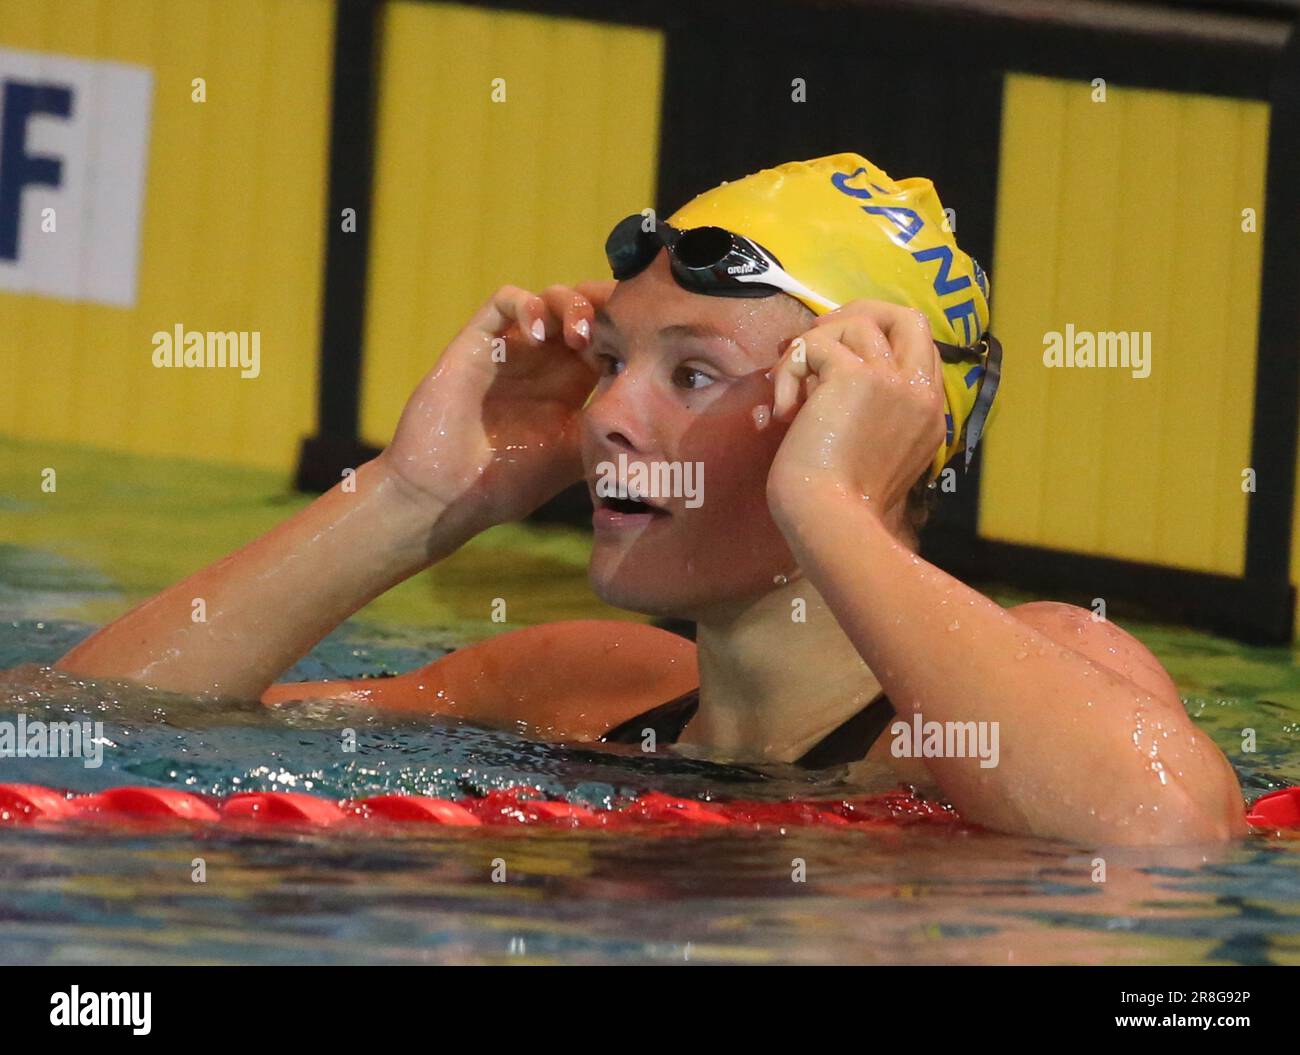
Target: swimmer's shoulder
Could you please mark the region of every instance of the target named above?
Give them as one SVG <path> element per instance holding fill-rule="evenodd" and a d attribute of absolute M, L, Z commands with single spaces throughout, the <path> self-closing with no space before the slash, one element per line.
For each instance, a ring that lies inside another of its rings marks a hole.
<path fill-rule="evenodd" d="M 537 625 L 509 631 L 455 650 L 417 670 L 389 678 L 273 686 L 262 698 L 269 705 L 302 698 L 346 698 L 387 710 L 446 714 L 474 721 L 511 723 L 524 722 L 536 735 L 594 741 L 613 726 L 699 685 L 696 645 L 688 639 L 647 624 L 623 620 L 574 620 Z"/>
<path fill-rule="evenodd" d="M 1182 712 L 1182 705 L 1176 685 L 1157 657 L 1134 636 L 1112 621 L 1096 618 L 1091 610 L 1055 601 L 1035 601 L 1009 607 L 1006 612 L 1019 621 L 1038 631 L 1058 645 L 1069 648 L 1097 664 L 1132 682 L 1151 695 L 1152 700 Z M 888 729 L 873 746 L 865 761 L 889 766 L 899 779 L 923 787 L 934 783 L 923 759 L 893 757 L 891 746 L 894 740 Z"/>
<path fill-rule="evenodd" d="M 1157 657 L 1140 641 L 1113 621 L 1097 617 L 1092 610 L 1056 601 L 1037 601 L 1017 605 L 1006 610 L 1016 619 L 1037 630 L 1057 644 L 1070 649 L 1139 686 L 1158 700 L 1169 703 L 1181 711 L 1181 698 L 1176 685 Z"/>

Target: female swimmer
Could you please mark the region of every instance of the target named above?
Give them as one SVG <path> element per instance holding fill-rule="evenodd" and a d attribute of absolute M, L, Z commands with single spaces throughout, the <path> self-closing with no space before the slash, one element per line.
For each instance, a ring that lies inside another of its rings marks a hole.
<path fill-rule="evenodd" d="M 854 153 L 772 168 L 704 193 L 660 225 L 648 213 L 620 223 L 606 246 L 617 281 L 496 292 L 452 341 L 409 399 L 388 449 L 357 471 L 354 490 L 337 487 L 261 538 L 150 599 L 74 648 L 57 666 L 80 675 L 133 680 L 161 689 L 278 701 L 340 695 L 382 706 L 486 721 L 523 720 L 545 737 L 633 742 L 648 750 L 673 740 L 697 754 L 822 766 L 866 760 L 893 766 L 901 780 L 936 785 L 965 818 L 1000 831 L 1100 843 L 1163 844 L 1224 840 L 1244 832 L 1242 795 L 1227 759 L 1189 719 L 1174 683 L 1151 653 L 1121 628 L 1076 607 L 1042 601 L 1005 609 L 918 557 L 917 538 L 933 480 L 984 428 L 1001 353 L 988 331 L 987 277 L 956 245 L 929 180 L 897 180 Z M 585 475 L 595 503 L 590 580 L 600 598 L 630 611 L 695 620 L 698 644 L 638 622 L 590 621 L 523 628 L 456 651 L 420 670 L 389 679 L 273 686 L 272 682 L 333 628 L 387 588 L 441 560 L 485 528 L 521 518 Z M 698 469 L 699 501 L 660 491 L 608 494 L 609 467 Z M 925 750 L 909 733 L 926 729 L 968 730 L 989 751 Z M 196 597 L 206 599 L 206 623 L 189 618 Z"/>

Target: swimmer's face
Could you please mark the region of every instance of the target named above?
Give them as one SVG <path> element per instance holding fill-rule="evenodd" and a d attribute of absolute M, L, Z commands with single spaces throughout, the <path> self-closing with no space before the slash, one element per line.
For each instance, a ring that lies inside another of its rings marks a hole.
<path fill-rule="evenodd" d="M 767 507 L 766 476 L 787 427 L 771 421 L 772 383 L 764 377 L 793 338 L 806 331 L 814 317 L 802 304 L 782 294 L 761 298 L 729 298 L 688 293 L 673 280 L 664 251 L 641 274 L 618 284 L 595 323 L 590 350 L 602 374 L 585 412 L 582 442 L 585 471 L 595 507 L 591 584 L 610 605 L 647 613 L 699 620 L 711 610 L 764 593 L 794 569 L 794 560 Z M 600 494 L 600 482 L 620 479 L 651 488 L 641 506 Z"/>

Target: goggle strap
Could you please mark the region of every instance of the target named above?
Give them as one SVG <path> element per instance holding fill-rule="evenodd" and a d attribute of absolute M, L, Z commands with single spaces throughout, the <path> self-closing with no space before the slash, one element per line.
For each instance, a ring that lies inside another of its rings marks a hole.
<path fill-rule="evenodd" d="M 984 336 L 980 343 L 988 348 L 984 358 L 985 369 L 971 414 L 966 426 L 965 468 L 969 469 L 976 446 L 983 432 L 1000 379 L 1000 369 L 1002 357 L 1002 347 L 999 340 L 990 333 Z"/>

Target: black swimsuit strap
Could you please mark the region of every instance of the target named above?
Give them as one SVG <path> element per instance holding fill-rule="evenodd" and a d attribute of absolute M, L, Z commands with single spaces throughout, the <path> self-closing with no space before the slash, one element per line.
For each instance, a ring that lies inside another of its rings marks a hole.
<path fill-rule="evenodd" d="M 795 765 L 810 769 L 821 769 L 862 760 L 895 716 L 895 711 L 887 696 L 882 691 L 859 711 L 834 729 L 795 761 Z"/>
<path fill-rule="evenodd" d="M 831 731 L 793 763 L 803 768 L 820 769 L 862 760 L 895 715 L 892 705 L 883 691 L 857 713 Z M 699 692 L 697 688 L 615 726 L 600 738 L 602 742 L 629 744 L 639 742 L 647 729 L 653 730 L 658 742 L 675 743 L 699 708 Z"/>
<path fill-rule="evenodd" d="M 699 690 L 697 688 L 629 719 L 609 730 L 600 738 L 601 742 L 626 744 L 639 743 L 647 729 L 653 730 L 657 742 L 675 743 L 699 708 Z"/>

